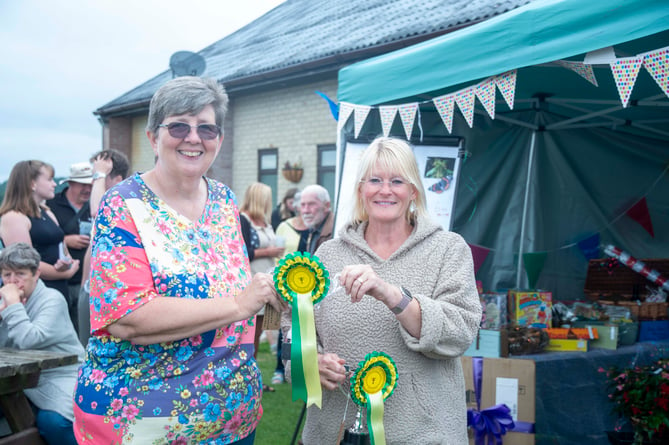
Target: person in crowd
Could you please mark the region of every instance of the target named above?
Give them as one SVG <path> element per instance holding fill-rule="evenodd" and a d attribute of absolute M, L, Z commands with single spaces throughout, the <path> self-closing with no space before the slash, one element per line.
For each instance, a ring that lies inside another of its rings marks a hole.
<path fill-rule="evenodd" d="M 78 318 L 77 314 L 78 302 L 78 297 L 82 279 L 82 261 L 90 242 L 91 220 L 90 216 L 89 201 L 93 176 L 93 170 L 89 161 L 70 165 L 70 175 L 62 182 L 67 182 L 67 186 L 52 199 L 47 200 L 46 204 L 54 214 L 60 226 L 65 233 L 64 240 L 72 257 L 80 262 L 80 268 L 68 281 L 68 292 L 65 296 L 68 302 L 70 318 L 76 330 L 78 331 Z"/>
<path fill-rule="evenodd" d="M 82 363 L 84 351 L 71 324 L 63 325 L 57 321 L 68 317 L 68 308 L 65 299 L 58 291 L 46 287 L 40 278 L 40 257 L 38 252 L 28 244 L 19 242 L 13 244 L 0 251 L 0 275 L 3 284 L 0 290 L 0 346 L 7 348 L 51 351 L 76 355 Z M 73 428 L 74 417 L 72 396 L 76 382 L 79 363 L 45 370 L 40 373 L 37 386 L 23 390 L 36 411 L 36 425 L 40 434 L 49 445 L 76 445 Z"/>
<path fill-rule="evenodd" d="M 289 218 L 296 216 L 297 210 L 294 204 L 295 200 L 295 196 L 300 190 L 294 186 L 286 191 L 282 200 L 271 213 L 271 224 L 274 231 L 276 231 L 279 224 Z"/>
<path fill-rule="evenodd" d="M 74 395 L 75 434 L 80 443 L 208 443 L 245 445 L 253 443 L 256 426 L 262 414 L 260 371 L 254 359 L 252 319 L 267 302 L 280 311 L 285 307 L 275 290 L 271 274 L 258 273 L 252 276 L 240 229 L 239 214 L 235 196 L 227 186 L 204 176 L 221 150 L 223 125 L 228 99 L 224 89 L 213 79 L 184 76 L 172 79 L 159 88 L 150 102 L 147 135 L 157 161 L 146 173 L 136 173 L 104 194 L 95 222 L 91 264 L 91 336 Z"/>
<path fill-rule="evenodd" d="M 80 261 L 72 259 L 64 242 L 64 233 L 52 211 L 46 206 L 45 201 L 55 196 L 54 168 L 50 165 L 38 160 L 20 161 L 12 168 L 3 201 L 0 207 L 0 236 L 6 246 L 20 242 L 24 242 L 35 248 L 41 257 L 40 268 L 40 276 L 46 286 L 58 290 L 66 299 L 69 293 L 67 282 L 79 269 Z"/>
<path fill-rule="evenodd" d="M 380 351 L 387 353 L 397 365 L 398 380 L 392 396 L 385 401 L 384 422 L 387 444 L 428 443 L 467 444 L 465 386 L 460 357 L 473 341 L 481 319 L 481 308 L 475 282 L 471 251 L 460 235 L 445 230 L 428 217 L 421 178 L 411 147 L 404 141 L 392 138 L 380 138 L 373 141 L 363 153 L 358 166 L 352 216 L 337 238 L 322 245 L 316 254 L 340 286 L 333 285 L 315 315 L 319 354 L 318 360 L 323 392 L 322 408 L 309 406 L 302 437 L 305 445 L 335 442 L 347 404 L 347 395 L 337 388 L 349 378 L 345 365 L 354 368 L 369 352 Z M 356 410 L 349 410 L 344 424 L 352 426 Z"/>
<path fill-rule="evenodd" d="M 252 274 L 263 273 L 271 273 L 277 259 L 283 255 L 284 247 L 276 245 L 276 237 L 268 220 L 272 204 L 272 189 L 265 184 L 257 182 L 250 185 L 246 190 L 240 210 L 242 219 L 246 219 L 250 225 L 249 235 L 244 240 L 247 247 L 253 250 L 253 257 L 249 256 Z M 265 310 L 264 306 L 256 315 L 254 345 L 254 357 L 257 357 L 260 337 L 263 331 L 262 326 Z M 273 392 L 273 388 L 263 383 L 263 391 Z"/>
<path fill-rule="evenodd" d="M 297 192 L 294 197 L 294 205 L 297 211 L 296 216 L 287 219 L 279 224 L 276 230 L 276 236 L 282 237 L 285 241 L 285 253 L 289 253 L 297 251 L 303 234 L 307 229 L 307 228 L 303 221 L 299 211 L 300 205 L 301 193 Z"/>
<path fill-rule="evenodd" d="M 125 154 L 115 149 L 107 149 L 94 154 L 91 159 L 93 170 L 93 178 L 89 206 L 91 222 L 94 220 L 103 195 L 106 191 L 127 177 L 129 170 L 129 161 Z M 91 247 L 89 243 L 84 258 L 82 268 L 82 284 L 78 297 L 77 311 L 79 328 L 78 332 L 81 343 L 86 347 L 90 334 L 89 280 L 90 270 Z"/>
<path fill-rule="evenodd" d="M 330 208 L 330 197 L 327 189 L 317 184 L 306 186 L 300 196 L 300 213 L 307 230 L 302 232 L 298 251 L 313 253 L 326 241 L 332 238 L 334 222 L 334 214 Z"/>

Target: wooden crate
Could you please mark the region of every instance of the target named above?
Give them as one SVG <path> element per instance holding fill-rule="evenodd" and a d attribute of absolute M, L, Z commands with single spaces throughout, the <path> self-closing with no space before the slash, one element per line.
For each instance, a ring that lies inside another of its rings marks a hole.
<path fill-rule="evenodd" d="M 656 285 L 640 274 L 621 263 L 611 269 L 607 266 L 609 259 L 591 259 L 589 263 L 584 289 L 585 294 L 590 298 L 604 304 L 616 304 L 629 308 L 633 318 L 641 320 L 655 320 L 668 318 L 669 303 L 650 303 L 644 301 L 648 291 L 646 286 L 657 287 Z M 657 270 L 664 277 L 669 278 L 669 259 L 641 259 L 651 269 Z"/>

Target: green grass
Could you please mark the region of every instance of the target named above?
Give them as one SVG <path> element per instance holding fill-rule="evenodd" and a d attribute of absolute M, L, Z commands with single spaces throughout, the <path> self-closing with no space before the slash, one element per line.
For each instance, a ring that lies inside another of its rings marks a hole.
<path fill-rule="evenodd" d="M 287 383 L 276 385 L 271 385 L 271 378 L 276 366 L 276 356 L 272 355 L 267 342 L 261 342 L 258 353 L 257 360 L 263 376 L 263 382 L 273 387 L 276 392 L 264 392 L 262 400 L 264 413 L 256 431 L 255 445 L 289 445 L 291 441 L 304 402 L 300 400 L 292 402 L 291 384 Z M 296 442 L 300 438 L 299 433 Z"/>

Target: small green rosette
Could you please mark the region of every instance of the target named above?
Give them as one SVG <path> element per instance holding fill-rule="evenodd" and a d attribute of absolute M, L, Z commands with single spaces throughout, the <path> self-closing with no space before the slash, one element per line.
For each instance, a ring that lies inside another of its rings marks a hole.
<path fill-rule="evenodd" d="M 297 252 L 286 255 L 275 268 L 274 281 L 278 294 L 292 306 L 292 324 L 291 371 L 293 400 L 301 399 L 305 401 L 308 406 L 314 404 L 321 408 L 322 394 L 319 375 L 314 313 L 314 305 L 324 298 L 327 293 L 330 283 L 328 271 L 324 268 L 317 256 L 304 252 Z"/>
<path fill-rule="evenodd" d="M 366 355 L 364 360 L 360 362 L 357 369 L 350 379 L 351 395 L 354 402 L 361 406 L 367 406 L 367 421 L 372 445 L 386 445 L 385 431 L 383 423 L 384 409 L 384 400 L 392 394 L 396 386 L 398 375 L 396 366 L 392 358 L 384 352 L 374 352 Z"/>

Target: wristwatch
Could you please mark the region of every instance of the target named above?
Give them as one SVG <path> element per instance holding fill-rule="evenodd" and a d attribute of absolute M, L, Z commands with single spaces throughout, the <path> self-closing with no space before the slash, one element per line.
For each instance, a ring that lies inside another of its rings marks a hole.
<path fill-rule="evenodd" d="M 404 287 L 400 286 L 401 293 L 402 297 L 401 301 L 394 307 L 390 309 L 393 313 L 397 315 L 403 312 L 412 300 L 413 298 L 410 292 Z"/>
<path fill-rule="evenodd" d="M 94 181 L 98 179 L 105 178 L 106 176 L 106 174 L 102 172 L 94 172 L 92 176 L 92 180 Z"/>

